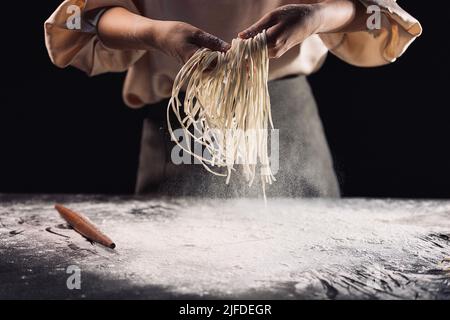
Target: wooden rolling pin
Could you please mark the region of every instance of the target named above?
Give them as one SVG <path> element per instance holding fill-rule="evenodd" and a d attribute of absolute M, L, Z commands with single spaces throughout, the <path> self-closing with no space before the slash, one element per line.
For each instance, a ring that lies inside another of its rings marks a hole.
<path fill-rule="evenodd" d="M 59 213 L 67 222 L 73 229 L 89 240 L 103 245 L 109 248 L 114 249 L 116 246 L 114 242 L 108 237 L 99 230 L 88 218 L 65 207 L 59 204 L 55 204 L 55 208 Z"/>

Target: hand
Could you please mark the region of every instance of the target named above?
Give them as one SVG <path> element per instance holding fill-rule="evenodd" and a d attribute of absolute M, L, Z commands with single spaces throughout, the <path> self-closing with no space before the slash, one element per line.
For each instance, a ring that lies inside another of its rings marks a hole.
<path fill-rule="evenodd" d="M 183 22 L 173 21 L 158 21 L 155 29 L 155 43 L 158 48 L 165 53 L 178 59 L 182 64 L 186 63 L 189 59 L 198 49 L 205 48 L 211 49 L 213 51 L 220 51 L 225 52 L 230 48 L 229 44 L 221 39 L 191 25 Z"/>
<path fill-rule="evenodd" d="M 266 30 L 268 49 L 270 58 L 279 58 L 286 52 L 293 47 L 301 43 L 310 36 L 318 32 L 321 26 L 320 10 L 321 6 L 317 4 L 294 4 L 280 7 L 267 14 L 252 26 L 238 34 L 240 38 L 247 39 L 253 37 L 264 30 Z"/>

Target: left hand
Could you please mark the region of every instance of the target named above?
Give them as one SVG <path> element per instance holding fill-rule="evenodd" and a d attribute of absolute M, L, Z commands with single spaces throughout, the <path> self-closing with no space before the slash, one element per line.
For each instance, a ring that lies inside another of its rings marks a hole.
<path fill-rule="evenodd" d="M 287 51 L 293 47 L 301 43 L 310 36 L 318 32 L 320 28 L 321 19 L 320 16 L 320 6 L 315 4 L 293 4 L 280 7 L 267 14 L 252 26 L 239 33 L 239 37 L 246 39 L 251 38 L 266 29 L 268 50 L 270 58 L 279 58 Z"/>

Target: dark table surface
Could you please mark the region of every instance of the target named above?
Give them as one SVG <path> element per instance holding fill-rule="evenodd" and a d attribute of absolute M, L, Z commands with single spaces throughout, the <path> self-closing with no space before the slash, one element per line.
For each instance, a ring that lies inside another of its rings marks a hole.
<path fill-rule="evenodd" d="M 270 199 L 267 206 L 260 200 L 150 199 L 129 197 L 56 195 L 0 195 L 0 298 L 71 299 L 135 298 L 142 299 L 195 298 L 356 299 L 450 299 L 450 207 L 450 201 L 394 201 L 354 199 L 342 200 L 308 200 Z M 73 230 L 67 228 L 53 207 L 56 201 L 87 216 L 115 241 L 118 247 L 114 250 L 91 244 Z M 67 284 L 73 283 L 72 270 L 79 270 L 81 288 L 70 290 Z"/>

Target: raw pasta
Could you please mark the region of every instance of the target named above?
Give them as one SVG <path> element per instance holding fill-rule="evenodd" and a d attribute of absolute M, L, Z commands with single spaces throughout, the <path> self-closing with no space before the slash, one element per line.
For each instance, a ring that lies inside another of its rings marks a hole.
<path fill-rule="evenodd" d="M 256 170 L 259 166 L 264 196 L 265 197 L 265 184 L 271 184 L 275 179 L 270 167 L 268 149 L 269 131 L 273 126 L 268 86 L 269 62 L 265 31 L 250 40 L 234 39 L 230 49 L 225 53 L 202 49 L 196 52 L 180 71 L 176 77 L 167 111 L 168 128 L 172 138 L 183 150 L 191 155 L 211 173 L 225 177 L 228 185 L 236 164 L 242 166 L 242 172 L 247 182 L 252 185 L 256 175 Z M 183 143 L 175 136 L 170 119 L 171 112 L 175 115 L 183 131 Z M 200 154 L 194 150 L 191 141 L 202 146 Z M 180 101 L 179 94 L 185 88 L 185 95 L 183 103 Z M 226 172 L 220 172 L 215 168 L 226 168 Z"/>

